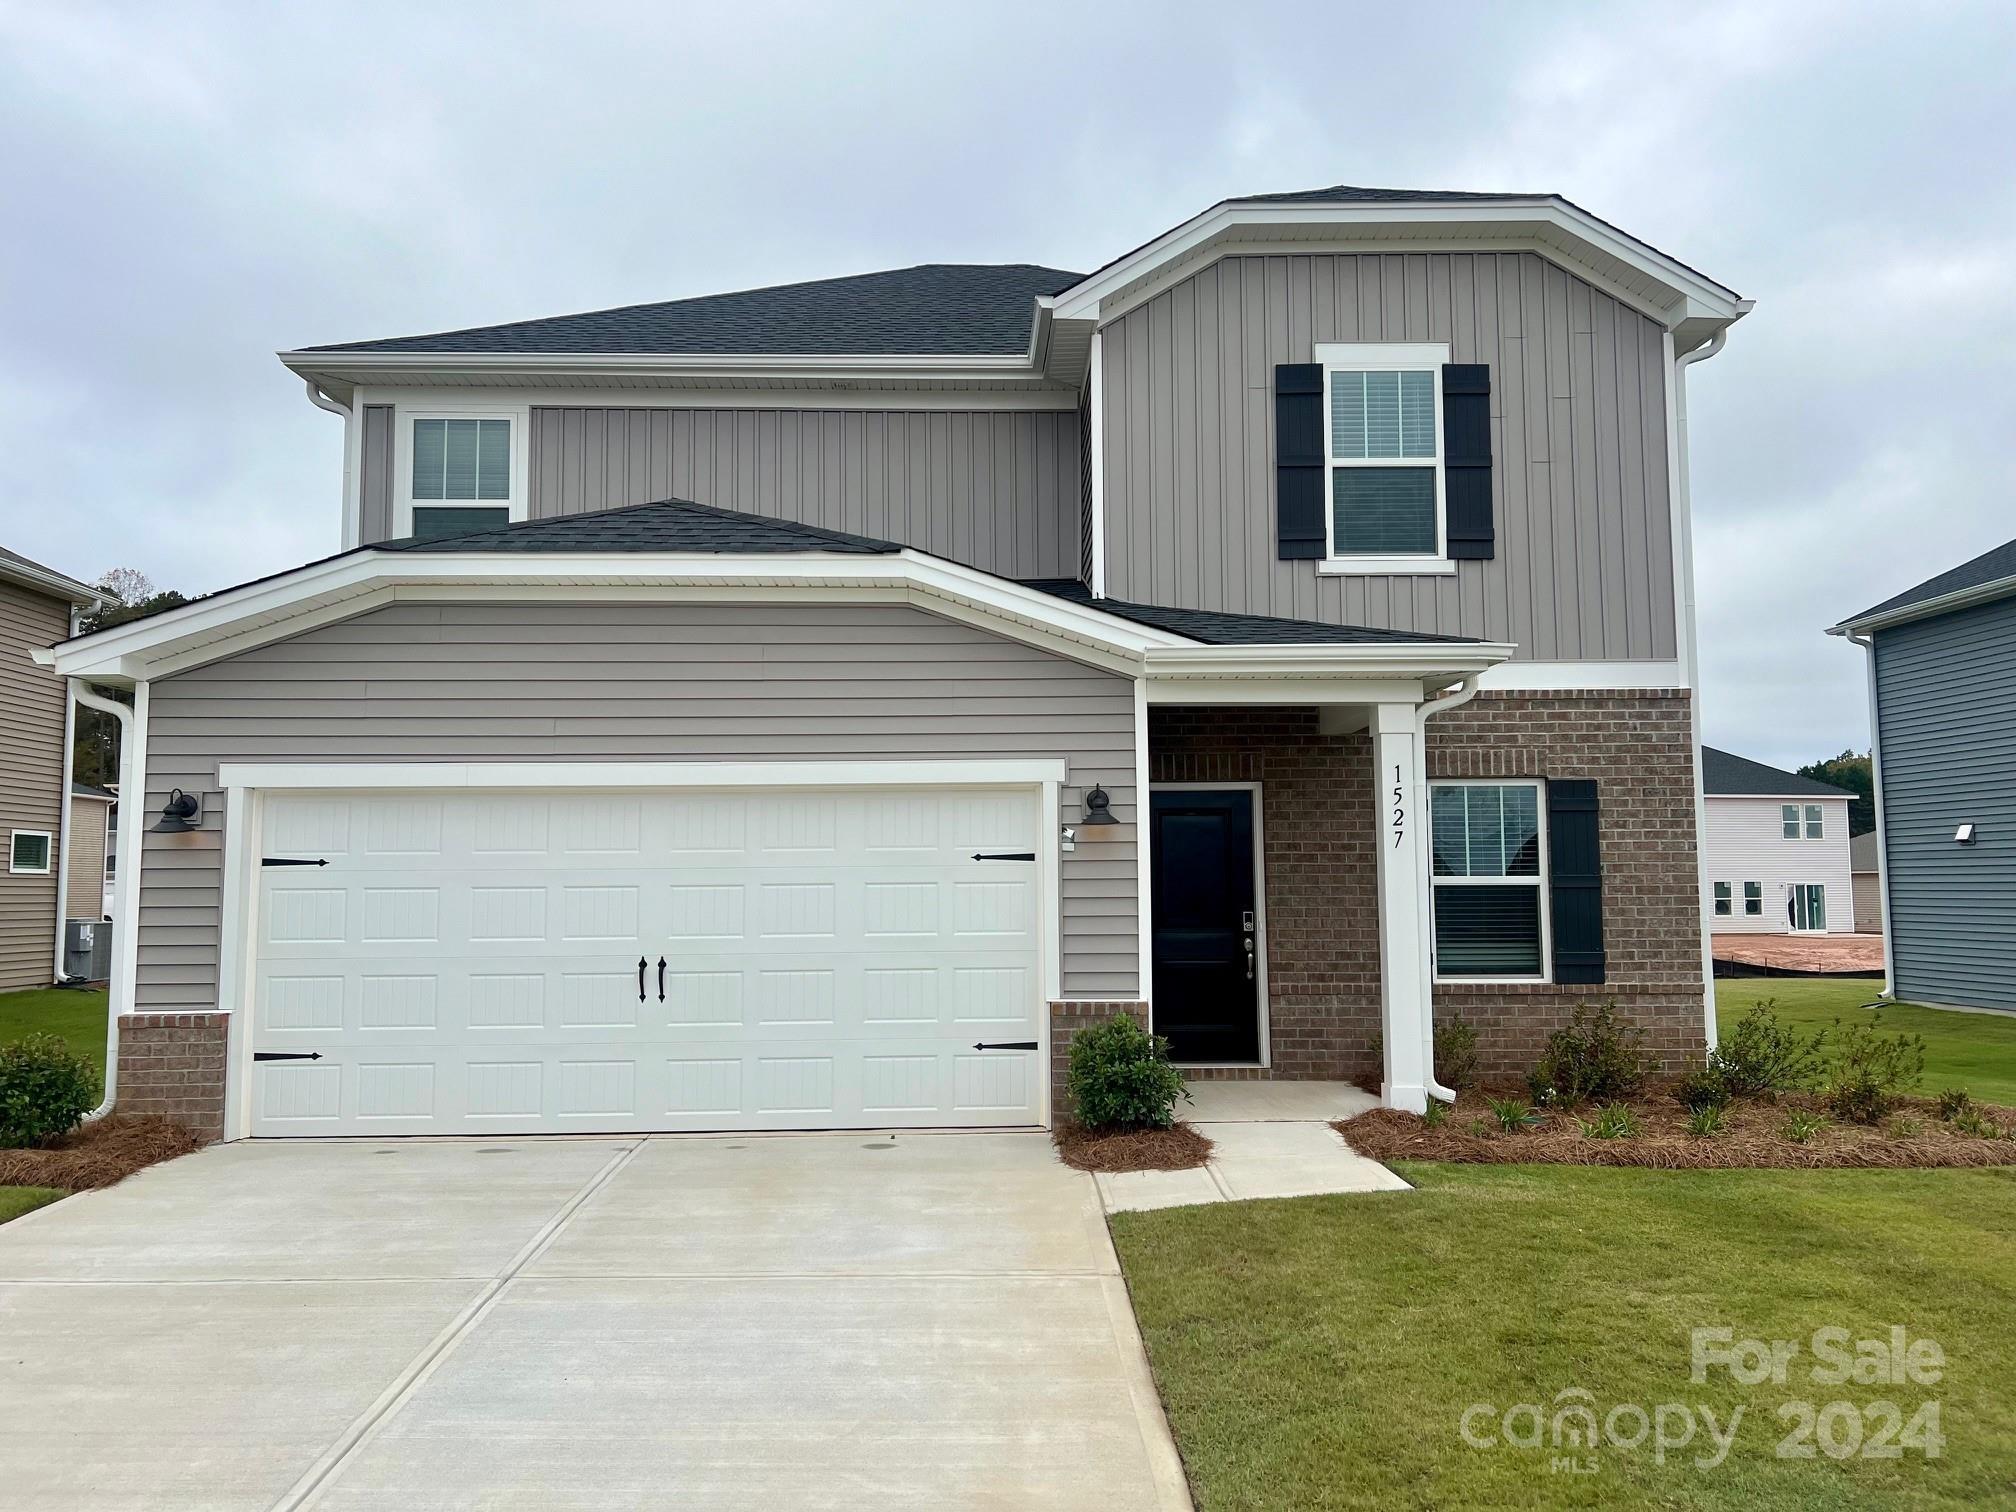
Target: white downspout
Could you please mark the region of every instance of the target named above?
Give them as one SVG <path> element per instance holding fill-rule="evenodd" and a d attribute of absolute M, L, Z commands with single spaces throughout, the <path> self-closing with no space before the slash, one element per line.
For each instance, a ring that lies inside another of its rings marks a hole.
<path fill-rule="evenodd" d="M 341 547 L 346 550 L 361 544 L 361 503 L 356 494 L 356 417 L 354 404 L 347 406 L 334 400 L 324 393 L 313 378 L 304 379 L 307 397 L 318 408 L 341 417 L 344 421 Z"/>
<path fill-rule="evenodd" d="M 1846 638 L 1865 650 L 1872 778 L 1872 802 L 1878 858 L 1879 900 L 1881 906 L 1885 980 L 1881 996 L 1892 1000 L 1896 994 L 1895 952 L 1892 934 L 1890 892 L 1888 881 L 1886 828 L 1881 771 L 1878 683 L 1874 636 L 1848 632 Z"/>
<path fill-rule="evenodd" d="M 1419 706 L 1416 715 L 1423 787 L 1429 787 L 1426 728 L 1428 718 L 1468 703 L 1479 692 L 1479 676 L 1473 675 L 1465 678 L 1455 691 L 1426 701 Z M 1425 1088 L 1429 1095 L 1446 1103 L 1454 1103 L 1457 1092 L 1436 1080 L 1433 1051 L 1433 965 L 1423 975 L 1430 985 L 1430 1007 L 1422 1026 L 1424 1037 Z M 1419 867 L 1418 889 L 1421 895 L 1418 917 L 1426 923 L 1432 920 L 1432 850 L 1430 863 Z M 1416 825 L 1420 845 L 1427 849 L 1429 824 Z M 1421 948 L 1427 953 L 1428 940 L 1425 932 Z M 1423 802 L 1416 811 L 1426 814 L 1428 806 Z"/>
<path fill-rule="evenodd" d="M 56 895 L 52 981 L 59 984 L 67 980 L 66 961 L 68 886 L 72 841 L 75 717 L 76 702 L 66 681 L 65 688 L 64 728 L 59 797 L 59 818 Z M 74 639 L 78 632 L 80 615 L 73 605 L 68 617 L 68 637 Z"/>
<path fill-rule="evenodd" d="M 1669 398 L 1672 458 L 1670 474 L 1676 555 L 1678 643 L 1684 682 L 1689 690 L 1697 864 L 1694 911 L 1701 924 L 1705 1044 L 1713 1052 L 1718 1042 L 1712 941 L 1704 913 L 1708 888 L 1701 701 L 1696 594 L 1692 534 L 1691 491 L 1685 368 L 1716 355 L 1726 344 L 1727 328 L 1718 329 L 1706 344 L 1673 358 Z M 1670 332 L 1664 339 L 1670 353 L 1672 340 Z"/>
<path fill-rule="evenodd" d="M 112 1108 L 116 1094 L 119 1020 L 122 1012 L 130 1011 L 135 975 L 132 958 L 137 938 L 137 880 L 140 867 L 139 823 L 146 806 L 143 773 L 137 769 L 143 755 L 132 708 L 94 693 L 80 679 L 71 679 L 69 685 L 74 702 L 115 716 L 120 726 L 120 776 L 117 856 L 119 861 L 115 883 L 114 917 L 103 1101 L 87 1116 L 87 1121 L 103 1117 Z M 144 698 L 146 685 L 141 683 L 135 696 Z"/>

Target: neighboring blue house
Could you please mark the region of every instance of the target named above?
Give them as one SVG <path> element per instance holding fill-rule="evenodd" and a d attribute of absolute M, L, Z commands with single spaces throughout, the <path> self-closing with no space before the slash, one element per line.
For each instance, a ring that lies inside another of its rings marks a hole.
<path fill-rule="evenodd" d="M 1878 855 L 1891 993 L 1910 1001 L 2016 1011 L 2016 541 L 2012 541 L 1843 621 L 1831 630 L 1869 649 L 1871 716 L 1877 789 Z"/>

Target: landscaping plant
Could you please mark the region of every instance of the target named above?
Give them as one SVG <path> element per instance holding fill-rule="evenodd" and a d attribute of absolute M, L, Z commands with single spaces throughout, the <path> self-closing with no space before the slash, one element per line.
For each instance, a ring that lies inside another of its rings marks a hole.
<path fill-rule="evenodd" d="M 1862 1124 L 1877 1124 L 1894 1109 L 1901 1097 L 1916 1087 L 1924 1072 L 1925 1044 L 1920 1036 L 1882 1033 L 1880 1014 L 1865 1024 L 1837 1025 L 1837 1053 L 1823 1089 L 1824 1102 L 1838 1118 Z"/>
<path fill-rule="evenodd" d="M 1992 1140 L 2004 1137 L 2004 1132 L 2000 1126 L 1983 1114 L 1979 1108 L 1970 1106 L 1961 1110 L 1950 1119 L 1951 1126 L 1956 1132 L 1984 1139 Z"/>
<path fill-rule="evenodd" d="M 1948 1088 L 1937 1093 L 1937 1106 L 1941 1119 L 1952 1122 L 1973 1108 L 1974 1104 L 1969 1092 L 1963 1088 Z"/>
<path fill-rule="evenodd" d="M 30 1147 L 45 1144 L 76 1129 L 101 1098 L 101 1084 L 97 1070 L 56 1035 L 36 1034 L 0 1048 L 0 1147 Z"/>
<path fill-rule="evenodd" d="M 1435 1023 L 1433 1030 L 1433 1060 L 1436 1080 L 1449 1089 L 1460 1092 L 1474 1088 L 1480 1079 L 1476 1029 L 1458 1015 Z"/>
<path fill-rule="evenodd" d="M 1587 1101 L 1605 1101 L 1630 1097 L 1640 1089 L 1646 1076 L 1642 1047 L 1643 1030 L 1620 1021 L 1614 1001 L 1592 1009 L 1587 1003 L 1577 1005 L 1569 1024 L 1551 1034 L 1541 1060 L 1528 1077 L 1536 1103 L 1570 1106 Z"/>
<path fill-rule="evenodd" d="M 1626 1104 L 1611 1104 L 1599 1108 L 1592 1120 L 1575 1120 L 1583 1137 L 1608 1140 L 1639 1137 L 1641 1126 L 1635 1114 Z"/>
<path fill-rule="evenodd" d="M 1891 1137 L 1899 1139 L 1915 1139 L 1922 1131 L 1922 1123 L 1917 1119 L 1901 1115 L 1891 1119 L 1885 1130 Z"/>
<path fill-rule="evenodd" d="M 1519 1099 L 1491 1097 L 1486 1100 L 1501 1129 L 1507 1132 L 1516 1132 L 1533 1127 L 1541 1122 L 1540 1115 Z"/>
<path fill-rule="evenodd" d="M 1422 1121 L 1425 1127 L 1432 1130 L 1440 1128 L 1448 1121 L 1451 1105 L 1431 1096 L 1422 1115 Z"/>
<path fill-rule="evenodd" d="M 1691 1110 L 1688 1121 L 1688 1132 L 1692 1137 L 1711 1138 L 1723 1132 L 1724 1118 L 1724 1104 L 1709 1104 Z"/>
<path fill-rule="evenodd" d="M 1180 1072 L 1170 1063 L 1166 1038 L 1150 1035 L 1130 1017 L 1119 1016 L 1079 1032 L 1071 1042 L 1066 1086 L 1080 1124 L 1091 1129 L 1167 1129 L 1173 1126 L 1176 1102 L 1188 1098 Z"/>
<path fill-rule="evenodd" d="M 1708 1068 L 1730 1096 L 1770 1098 L 1778 1093 L 1810 1087 L 1820 1078 L 1825 1062 L 1823 1047 L 1827 1037 L 1825 1029 L 1815 1031 L 1810 1038 L 1791 1029 L 1777 1017 L 1774 998 L 1755 1003 L 1722 1038 L 1710 1056 Z"/>
<path fill-rule="evenodd" d="M 1722 1110 L 1731 1100 L 1731 1093 L 1721 1074 L 1711 1065 L 1689 1071 L 1677 1080 L 1674 1086 L 1674 1096 L 1681 1105 L 1696 1114 L 1706 1110 Z"/>
<path fill-rule="evenodd" d="M 1828 1121 L 1825 1116 L 1805 1110 L 1793 1110 L 1788 1116 L 1782 1132 L 1784 1137 L 1791 1142 L 1803 1144 L 1826 1127 Z"/>

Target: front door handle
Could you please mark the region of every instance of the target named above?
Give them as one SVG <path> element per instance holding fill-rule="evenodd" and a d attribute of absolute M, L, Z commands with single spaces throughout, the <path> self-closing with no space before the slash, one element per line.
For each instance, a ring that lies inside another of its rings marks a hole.
<path fill-rule="evenodd" d="M 658 984 L 658 1000 L 662 1003 L 665 999 L 665 975 L 667 967 L 667 959 L 662 956 L 657 964 Z"/>
<path fill-rule="evenodd" d="M 1255 941 L 1249 936 L 1244 942 L 1246 957 L 1246 978 L 1249 982 L 1255 979 L 1256 964 Z"/>
<path fill-rule="evenodd" d="M 638 976 L 638 999 L 640 1003 L 646 1000 L 645 978 L 648 962 L 646 958 L 640 957 L 637 968 Z"/>

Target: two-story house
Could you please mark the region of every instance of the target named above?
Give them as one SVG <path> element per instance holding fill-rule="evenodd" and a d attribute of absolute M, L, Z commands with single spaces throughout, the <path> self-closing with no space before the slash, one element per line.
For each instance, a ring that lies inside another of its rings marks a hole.
<path fill-rule="evenodd" d="M 1792 934 L 1854 933 L 1857 927 L 1848 813 L 1853 792 L 1711 747 L 1703 747 L 1703 786 L 1706 817 L 1703 846 L 1708 884 L 1704 904 L 1711 933 Z"/>
<path fill-rule="evenodd" d="M 1711 1031 L 1703 947 L 1685 375 L 1750 307 L 1727 288 L 1559 197 L 1333 189 L 1226 200 L 1085 274 L 1029 265 L 931 266 L 457 331 L 285 351 L 282 361 L 344 426 L 343 553 L 55 650 L 60 672 L 135 689 L 131 823 L 148 826 L 115 998 L 136 1047 L 172 1034 L 217 1080 L 124 1089 L 234 1135 L 1043 1124 L 1072 1033 L 1114 1012 L 1140 1015 L 1196 1076 L 1359 1079 L 1413 1110 L 1432 1096 L 1432 1016 L 1465 1015 L 1497 1069 L 1522 1068 L 1579 1001 L 1614 1000 L 1669 1064 L 1699 1056 Z"/>

